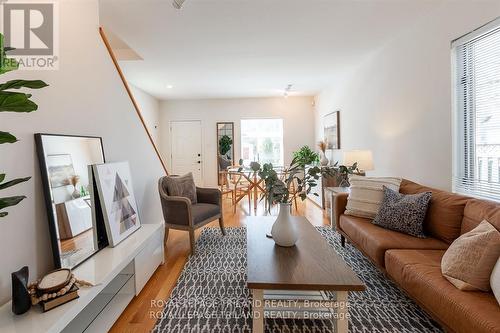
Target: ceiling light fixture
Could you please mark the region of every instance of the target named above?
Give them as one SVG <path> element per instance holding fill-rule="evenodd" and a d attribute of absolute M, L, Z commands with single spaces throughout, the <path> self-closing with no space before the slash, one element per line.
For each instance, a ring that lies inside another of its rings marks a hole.
<path fill-rule="evenodd" d="M 173 87 L 173 85 L 167 85 L 166 88 L 168 89 L 172 89 Z"/>
<path fill-rule="evenodd" d="M 292 88 L 292 84 L 288 84 L 284 91 L 284 95 L 283 93 L 284 98 L 288 98 L 288 97 L 290 93 Z"/>
<path fill-rule="evenodd" d="M 173 7 L 178 10 L 180 10 L 182 8 L 183 4 L 186 1 L 184 0 L 173 0 L 172 3 Z"/>

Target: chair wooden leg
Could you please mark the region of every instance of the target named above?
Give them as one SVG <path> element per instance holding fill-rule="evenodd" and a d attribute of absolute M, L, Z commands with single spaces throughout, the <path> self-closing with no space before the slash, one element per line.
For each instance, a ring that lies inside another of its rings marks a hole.
<path fill-rule="evenodd" d="M 232 198 L 233 212 L 235 215 L 236 211 L 236 198 L 237 192 L 238 191 L 234 190 L 232 192 Z"/>
<path fill-rule="evenodd" d="M 226 233 L 224 225 L 224 219 L 222 213 L 221 216 L 219 219 L 219 224 L 221 231 L 224 237 L 226 234 Z"/>
<path fill-rule="evenodd" d="M 247 192 L 248 198 L 248 206 L 249 204 L 248 208 L 250 213 L 251 210 L 251 195 L 250 191 Z"/>
<path fill-rule="evenodd" d="M 342 234 L 341 236 L 341 243 L 342 247 L 345 247 L 345 240 L 346 240 L 344 236 Z"/>
<path fill-rule="evenodd" d="M 191 254 L 194 255 L 195 253 L 195 233 L 193 229 L 191 230 L 189 230 L 190 245 L 191 249 Z"/>
<path fill-rule="evenodd" d="M 165 229 L 164 239 L 164 243 L 166 246 L 167 242 L 169 233 L 169 229 L 167 226 Z"/>

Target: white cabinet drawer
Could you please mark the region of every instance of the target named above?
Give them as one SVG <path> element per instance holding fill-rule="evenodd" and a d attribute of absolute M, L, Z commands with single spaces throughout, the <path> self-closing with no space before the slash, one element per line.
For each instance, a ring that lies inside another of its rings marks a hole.
<path fill-rule="evenodd" d="M 135 279 L 136 295 L 138 295 L 144 286 L 150 278 L 155 271 L 158 266 L 163 262 L 164 251 L 163 244 L 163 238 L 164 232 L 159 232 L 152 236 L 145 248 L 136 256 L 134 260 L 135 270 Z"/>

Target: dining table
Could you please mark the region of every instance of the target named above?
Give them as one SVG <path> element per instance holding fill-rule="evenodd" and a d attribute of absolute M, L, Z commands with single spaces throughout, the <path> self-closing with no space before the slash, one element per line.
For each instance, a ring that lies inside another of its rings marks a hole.
<path fill-rule="evenodd" d="M 248 190 L 249 195 L 252 195 L 253 209 L 256 215 L 258 204 L 258 196 L 259 192 L 264 193 L 267 191 L 263 188 L 262 184 L 264 181 L 264 179 L 260 178 L 257 171 L 247 167 L 232 167 L 227 169 L 227 172 L 231 175 L 240 175 L 249 183 Z M 246 193 L 242 193 L 236 198 L 235 203 L 237 203 L 245 197 Z"/>

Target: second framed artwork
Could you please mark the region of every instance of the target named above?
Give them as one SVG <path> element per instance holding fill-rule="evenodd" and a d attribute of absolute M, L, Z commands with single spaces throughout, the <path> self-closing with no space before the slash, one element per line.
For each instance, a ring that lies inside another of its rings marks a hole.
<path fill-rule="evenodd" d="M 324 130 L 324 138 L 327 143 L 327 149 L 340 149 L 340 111 L 334 111 L 324 116 L 323 122 Z"/>
<path fill-rule="evenodd" d="M 140 221 L 136 202 L 134 194 L 130 170 L 128 162 L 112 163 L 93 165 L 93 171 L 97 187 L 98 195 L 101 205 L 110 246 L 114 247 L 135 231 L 140 228 Z"/>

